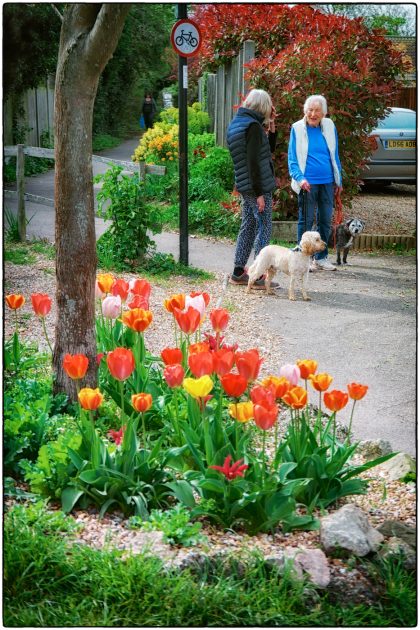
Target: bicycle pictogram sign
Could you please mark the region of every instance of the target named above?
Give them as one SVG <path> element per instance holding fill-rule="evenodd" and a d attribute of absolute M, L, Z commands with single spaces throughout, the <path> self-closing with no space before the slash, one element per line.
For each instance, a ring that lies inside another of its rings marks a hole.
<path fill-rule="evenodd" d="M 176 22 L 171 33 L 171 42 L 174 49 L 178 54 L 184 57 L 194 56 L 198 51 L 201 45 L 202 39 L 199 27 L 196 23 L 188 19 L 184 19 Z"/>

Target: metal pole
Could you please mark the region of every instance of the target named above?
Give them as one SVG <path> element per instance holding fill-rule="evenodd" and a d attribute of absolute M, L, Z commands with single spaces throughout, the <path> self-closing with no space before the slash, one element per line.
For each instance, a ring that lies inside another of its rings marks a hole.
<path fill-rule="evenodd" d="M 25 186 L 24 163 L 24 144 L 18 144 L 17 147 L 16 172 L 18 203 L 17 216 L 19 239 L 22 243 L 26 241 L 26 222 L 25 203 L 24 192 Z"/>
<path fill-rule="evenodd" d="M 179 261 L 185 265 L 188 265 L 188 122 L 187 99 L 187 59 L 179 54 L 178 76 L 179 90 L 178 98 L 179 116 L 179 191 L 180 197 L 179 214 L 180 236 L 180 254 Z M 187 4 L 180 4 L 178 6 L 178 19 L 187 19 Z"/>

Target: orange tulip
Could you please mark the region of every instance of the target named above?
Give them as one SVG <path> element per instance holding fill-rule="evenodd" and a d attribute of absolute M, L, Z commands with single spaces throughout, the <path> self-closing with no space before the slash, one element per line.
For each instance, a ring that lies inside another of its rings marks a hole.
<path fill-rule="evenodd" d="M 112 286 L 111 291 L 114 296 L 120 296 L 122 301 L 124 302 L 127 298 L 129 291 L 129 283 L 124 280 L 125 279 L 119 278 L 121 279 L 115 279 L 115 280 Z"/>
<path fill-rule="evenodd" d="M 278 405 L 273 405 L 268 401 L 261 401 L 257 404 L 254 404 L 254 420 L 257 426 L 263 430 L 267 430 L 271 428 L 276 423 L 278 415 Z"/>
<path fill-rule="evenodd" d="M 119 381 L 124 381 L 131 375 L 135 367 L 135 361 L 134 356 L 131 350 L 119 347 L 113 351 L 108 353 L 106 361 L 107 361 L 108 368 L 112 376 Z"/>
<path fill-rule="evenodd" d="M 233 397 L 238 398 L 244 393 L 247 387 L 247 379 L 240 374 L 237 374 L 230 372 L 221 377 L 220 381 L 221 385 L 224 390 L 228 395 Z"/>
<path fill-rule="evenodd" d="M 200 324 L 201 317 L 200 312 L 192 307 L 190 307 L 184 312 L 177 308 L 174 308 L 173 314 L 181 330 L 186 334 L 191 334 L 195 332 Z"/>
<path fill-rule="evenodd" d="M 239 373 L 247 379 L 247 381 L 251 381 L 255 380 L 258 376 L 261 364 L 263 360 L 259 355 L 258 349 L 252 349 L 245 352 L 237 352 L 235 356 L 235 362 Z"/>
<path fill-rule="evenodd" d="M 88 388 L 82 388 L 78 394 L 78 397 L 81 407 L 86 410 L 95 410 L 101 405 L 103 400 L 103 396 L 100 392 L 98 388 L 94 389 Z"/>
<path fill-rule="evenodd" d="M 190 369 L 192 373 L 196 378 L 200 378 L 201 376 L 208 375 L 212 374 L 213 370 L 213 357 L 212 353 L 208 352 L 198 352 L 200 353 L 191 354 L 188 358 L 188 364 Z"/>
<path fill-rule="evenodd" d="M 348 401 L 348 393 L 338 390 L 332 390 L 329 392 L 325 392 L 324 397 L 324 402 L 327 408 L 333 412 L 337 412 L 344 408 Z"/>
<path fill-rule="evenodd" d="M 347 385 L 348 391 L 350 398 L 356 401 L 357 400 L 361 400 L 366 394 L 368 390 L 368 386 L 353 382 Z"/>
<path fill-rule="evenodd" d="M 303 387 L 297 386 L 288 390 L 284 395 L 282 399 L 287 405 L 294 409 L 302 409 L 307 403 L 307 392 Z"/>
<path fill-rule="evenodd" d="M 307 380 L 311 374 L 315 373 L 318 365 L 316 360 L 306 359 L 308 360 L 298 360 L 296 363 L 300 370 L 301 378 Z"/>
<path fill-rule="evenodd" d="M 223 376 L 232 370 L 234 364 L 235 356 L 234 352 L 229 349 L 222 348 L 213 352 L 213 365 L 214 371 L 219 377 Z"/>
<path fill-rule="evenodd" d="M 168 347 L 161 351 L 161 357 L 166 366 L 167 365 L 179 364 L 183 361 L 183 356 L 182 352 L 179 348 L 175 347 L 176 348 L 170 348 Z"/>
<path fill-rule="evenodd" d="M 111 291 L 112 286 L 115 280 L 115 278 L 112 274 L 108 273 L 103 273 L 105 274 L 98 274 L 97 277 L 97 284 L 100 290 L 104 293 L 110 293 Z"/>
<path fill-rule="evenodd" d="M 11 294 L 5 296 L 6 302 L 9 308 L 13 309 L 11 310 L 16 310 L 20 308 L 24 305 L 25 301 L 25 297 L 23 295 L 19 294 Z"/>
<path fill-rule="evenodd" d="M 170 388 L 179 387 L 183 383 L 184 377 L 184 370 L 181 364 L 172 364 L 166 366 L 163 374 L 166 381 Z"/>
<path fill-rule="evenodd" d="M 326 391 L 330 385 L 333 379 L 333 377 L 327 373 L 320 373 L 316 375 L 311 374 L 309 377 L 313 387 L 316 391 L 321 392 Z"/>
<path fill-rule="evenodd" d="M 210 315 L 210 319 L 214 332 L 221 332 L 225 330 L 228 324 L 229 320 L 229 314 L 227 310 L 223 308 L 218 308 L 220 309 L 215 309 L 211 311 Z"/>
<path fill-rule="evenodd" d="M 246 401 L 248 402 L 232 403 L 229 406 L 229 412 L 230 416 L 242 423 L 247 422 L 253 418 L 254 406 L 252 401 Z"/>
<path fill-rule="evenodd" d="M 74 355 L 66 354 L 63 360 L 63 367 L 68 376 L 74 380 L 78 380 L 84 378 L 88 368 L 88 359 L 85 355 L 81 354 Z"/>
<path fill-rule="evenodd" d="M 262 386 L 271 390 L 272 390 L 276 399 L 281 399 L 284 395 L 292 386 L 290 382 L 284 377 L 278 377 L 271 375 L 262 381 Z"/>
<path fill-rule="evenodd" d="M 133 330 L 137 332 L 143 332 L 149 327 L 153 320 L 153 316 L 151 311 L 139 308 L 135 308 L 131 310 L 123 313 L 121 319 L 124 324 Z"/>
<path fill-rule="evenodd" d="M 203 352 L 210 352 L 210 348 L 209 343 L 205 342 L 197 342 L 199 343 L 190 344 L 188 348 L 188 352 L 190 355 L 193 354 L 197 354 Z"/>
<path fill-rule="evenodd" d="M 132 405 L 137 412 L 142 413 L 146 412 L 151 406 L 153 401 L 151 394 L 147 393 L 138 393 L 131 396 Z"/>
<path fill-rule="evenodd" d="M 48 295 L 44 294 L 32 294 L 31 298 L 33 309 L 36 315 L 40 317 L 45 317 L 50 312 L 52 303 L 51 299 Z"/>
<path fill-rule="evenodd" d="M 175 308 L 183 310 L 185 306 L 185 294 L 175 294 L 164 300 L 164 305 L 165 309 L 170 313 L 174 313 Z"/>

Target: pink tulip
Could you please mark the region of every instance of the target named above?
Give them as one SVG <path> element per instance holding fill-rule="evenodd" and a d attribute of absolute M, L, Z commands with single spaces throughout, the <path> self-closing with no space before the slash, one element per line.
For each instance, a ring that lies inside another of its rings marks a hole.
<path fill-rule="evenodd" d="M 100 289 L 97 281 L 96 280 L 95 287 L 95 299 L 102 299 L 105 295 L 105 293 Z"/>
<path fill-rule="evenodd" d="M 280 369 L 280 376 L 285 377 L 294 387 L 298 384 L 300 377 L 300 370 L 298 366 L 294 364 L 284 364 Z"/>
<path fill-rule="evenodd" d="M 111 319 L 116 319 L 121 313 L 121 306 L 122 302 L 120 296 L 108 296 L 103 300 L 102 305 L 102 312 L 105 317 Z"/>
<path fill-rule="evenodd" d="M 187 311 L 190 306 L 199 311 L 200 315 L 200 320 L 204 319 L 203 318 L 205 313 L 206 305 L 204 297 L 201 294 L 193 297 L 187 295 L 185 299 L 185 306 L 184 311 Z"/>

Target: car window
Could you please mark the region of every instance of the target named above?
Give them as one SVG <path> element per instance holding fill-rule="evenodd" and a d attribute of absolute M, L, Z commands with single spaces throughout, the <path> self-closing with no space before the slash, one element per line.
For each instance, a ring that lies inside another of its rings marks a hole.
<path fill-rule="evenodd" d="M 391 112 L 388 116 L 378 122 L 378 128 L 383 129 L 410 129 L 414 130 L 416 126 L 416 112 Z"/>

